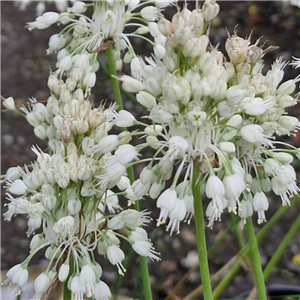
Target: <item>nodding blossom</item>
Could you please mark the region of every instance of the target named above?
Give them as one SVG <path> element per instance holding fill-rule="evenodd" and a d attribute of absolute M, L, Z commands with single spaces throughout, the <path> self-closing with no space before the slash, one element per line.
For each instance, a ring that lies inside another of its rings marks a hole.
<path fill-rule="evenodd" d="M 265 193 L 271 190 L 282 199 L 282 205 L 289 204 L 289 198 L 300 191 L 296 183 L 296 173 L 291 165 L 293 157 L 286 158 L 287 153 L 298 155 L 298 149 L 291 145 L 275 140 L 277 135 L 294 135 L 300 127 L 299 119 L 287 115 L 286 109 L 296 104 L 299 99 L 294 94 L 299 77 L 282 83 L 283 71 L 287 64 L 280 58 L 275 61 L 266 73 L 262 73 L 264 51 L 257 43 L 251 44 L 251 36 L 245 39 L 234 34 L 229 34 L 225 46 L 227 56 L 210 44 L 207 28 L 209 22 L 218 12 L 218 5 L 213 1 L 205 1 L 201 10 L 198 6 L 192 11 L 185 6 L 174 15 L 170 21 L 160 17 L 157 29 L 165 38 L 163 45 L 165 52 L 162 56 L 155 52 L 149 57 L 138 60 L 140 67 L 132 66 L 132 80 L 128 76 L 119 78 L 125 90 L 136 91 L 136 100 L 149 111 L 147 117 L 162 129 L 158 131 L 149 131 L 145 128 L 146 142 L 156 153 L 144 169 L 151 173 L 148 181 L 139 180 L 139 190 L 157 199 L 157 206 L 161 211 L 157 221 L 158 225 L 167 223 L 167 230 L 179 232 L 179 225 L 182 220 L 190 220 L 193 211 L 191 203 L 199 200 L 192 197 L 192 182 L 202 185 L 203 201 L 209 200 L 206 211 L 209 227 L 213 226 L 215 220 L 220 220 L 222 214 L 226 209 L 240 216 L 244 222 L 255 211 L 258 215 L 258 224 L 266 221 L 265 212 L 269 206 Z M 299 59 L 295 59 L 292 65 L 299 67 Z M 193 180 L 195 167 L 199 176 Z M 172 177 L 171 187 L 166 185 Z M 185 201 L 179 199 L 190 199 Z"/>
<path fill-rule="evenodd" d="M 33 22 L 29 22 L 27 26 L 29 30 L 38 29 L 44 29 L 55 23 L 67 25 L 60 33 L 51 36 L 49 43 L 48 53 L 57 52 L 57 74 L 66 74 L 71 76 L 75 80 L 79 80 L 85 85 L 87 90 L 91 88 L 95 85 L 96 73 L 99 68 L 99 64 L 97 60 L 98 53 L 112 47 L 115 61 L 117 69 L 121 69 L 123 62 L 121 51 L 125 52 L 124 59 L 125 62 L 130 62 L 136 55 L 130 41 L 130 37 L 140 37 L 159 48 L 163 35 L 159 33 L 159 36 L 153 33 L 152 24 L 162 15 L 161 12 L 164 7 L 173 2 L 169 0 L 160 2 L 150 0 L 139 3 L 139 1 L 112 0 L 103 0 L 90 3 L 77 1 L 66 11 L 60 13 L 52 12 L 47 12 L 38 17 Z M 92 7 L 93 12 L 91 17 L 86 16 L 84 13 L 88 7 Z M 150 32 L 154 39 L 154 42 L 144 36 Z M 128 28 L 133 28 L 129 32 Z"/>
<path fill-rule="evenodd" d="M 101 300 L 109 298 L 111 293 L 107 285 L 99 279 L 102 273 L 100 265 L 96 263 L 93 251 L 106 257 L 118 269 L 120 274 L 124 274 L 125 270 L 122 263 L 125 257 L 120 247 L 121 242 L 116 231 L 121 229 L 129 235 L 135 233 L 140 227 L 148 224 L 151 219 L 147 211 L 140 212 L 133 209 L 122 210 L 119 200 L 119 195 L 125 195 L 129 180 L 126 174 L 126 167 L 140 155 L 133 146 L 128 144 L 129 139 L 122 134 L 109 134 L 113 126 L 122 126 L 134 117 L 123 112 L 117 113 L 115 105 L 94 107 L 78 84 L 71 77 L 64 81 L 51 73 L 48 82 L 51 94 L 46 105 L 38 102 L 33 98 L 30 105 L 22 108 L 25 117 L 34 128 L 36 135 L 48 144 L 47 152 L 42 151 L 38 146 L 33 146 L 32 150 L 38 158 L 30 164 L 9 169 L 3 178 L 7 189 L 5 219 L 9 220 L 19 214 L 26 214 L 28 221 L 28 236 L 33 235 L 30 244 L 31 252 L 24 262 L 10 269 L 7 274 L 6 282 L 18 285 L 20 291 L 27 281 L 28 275 L 27 267 L 31 259 L 40 249 L 45 248 L 45 257 L 49 263 L 47 269 L 36 278 L 35 285 L 36 294 L 33 299 L 39 299 L 56 282 L 55 273 L 61 282 L 69 280 L 68 286 L 78 299 L 83 299 L 83 295 Z M 127 239 L 138 254 L 158 260 L 159 258 L 147 236 L 137 236 L 133 239 Z M 37 128 L 44 128 L 42 134 Z M 35 236 L 35 231 L 41 232 Z"/>

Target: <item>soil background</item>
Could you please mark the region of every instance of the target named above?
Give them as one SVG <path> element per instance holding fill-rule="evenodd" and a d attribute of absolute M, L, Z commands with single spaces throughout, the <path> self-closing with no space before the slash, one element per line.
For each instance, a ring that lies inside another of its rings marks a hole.
<path fill-rule="evenodd" d="M 47 81 L 50 69 L 55 70 L 55 55 L 45 55 L 50 35 L 58 32 L 59 28 L 53 26 L 45 30 L 35 30 L 30 32 L 25 28 L 26 22 L 35 20 L 35 3 L 30 4 L 25 11 L 20 11 L 12 1 L 1 1 L 1 95 L 5 97 L 14 96 L 18 106 L 26 103 L 30 97 L 36 97 L 40 102 L 49 96 Z M 288 61 L 294 57 L 300 57 L 300 9 L 283 2 L 263 1 L 220 1 L 221 12 L 212 25 L 210 31 L 212 45 L 219 44 L 220 49 L 224 49 L 224 43 L 228 33 L 232 34 L 235 28 L 240 37 L 251 36 L 252 43 L 261 37 L 260 45 L 265 44 L 264 49 L 271 45 L 280 46 L 278 50 L 268 53 L 265 57 L 267 70 L 275 58 L 281 56 Z M 192 225 L 182 224 L 181 233 L 170 237 L 162 227 L 149 226 L 156 250 L 160 252 L 162 261 L 153 263 L 149 261 L 149 267 L 155 300 L 164 299 L 167 294 L 195 263 L 196 238 L 192 221 Z M 31 126 L 22 118 L 10 112 L 2 111 L 1 143 L 2 147 L 1 166 L 1 173 L 4 174 L 7 168 L 12 166 L 28 164 L 36 158 L 30 147 L 37 144 L 44 149 L 44 144 L 34 136 Z M 30 239 L 26 238 L 26 218 L 19 216 L 8 222 L 1 220 L 1 269 L 6 270 L 25 259 L 28 253 Z M 268 285 L 293 285 L 300 286 L 300 268 L 291 259 L 300 254 L 299 231 L 286 250 L 281 260 L 268 281 Z M 260 245 L 262 263 L 264 267 L 270 259 L 292 224 L 299 215 L 300 207 L 296 204 L 272 229 Z M 213 275 L 240 250 L 234 233 L 229 235 L 210 256 L 210 268 Z M 231 299 L 252 288 L 252 279 L 248 267 L 245 265 L 222 295 L 223 299 Z M 133 291 L 138 299 L 143 299 L 137 268 L 139 259 L 135 256 L 125 275 L 121 291 L 123 295 L 132 296 Z M 106 75 L 99 72 L 96 87 L 91 92 L 96 105 L 103 99 L 113 100 L 109 80 Z M 233 221 L 228 214 L 224 212 L 221 222 L 216 222 L 213 230 L 206 229 L 208 247 L 212 244 L 217 237 Z M 184 285 L 171 299 L 179 300 L 197 287 L 200 277 L 198 272 L 193 272 Z M 103 279 L 110 285 L 115 279 L 115 268 L 107 263 L 102 257 L 99 263 L 104 266 Z M 270 196 L 270 208 L 267 212 L 267 220 L 271 217 L 281 205 L 281 201 L 278 197 Z M 144 111 L 125 98 L 125 107 L 133 111 L 136 116 L 142 115 Z M 33 271 L 43 265 L 43 252 L 31 261 Z M 293 78 L 299 74 L 298 70 L 286 67 L 286 79 Z M 150 199 L 146 206 L 153 210 L 152 217 L 156 219 L 159 213 L 155 207 L 155 202 Z M 300 134 L 287 139 L 296 146 L 300 147 Z M 298 104 L 289 113 L 299 118 L 300 111 Z M 137 44 L 143 52 L 146 46 L 140 39 Z M 168 17 L 174 13 L 175 8 L 171 8 L 164 14 Z M 5 202 L 5 191 L 2 190 L 2 209 Z M 47 11 L 55 10 L 54 6 L 47 4 Z M 299 160 L 295 164 L 299 176 Z M 201 299 L 200 295 L 193 299 Z"/>

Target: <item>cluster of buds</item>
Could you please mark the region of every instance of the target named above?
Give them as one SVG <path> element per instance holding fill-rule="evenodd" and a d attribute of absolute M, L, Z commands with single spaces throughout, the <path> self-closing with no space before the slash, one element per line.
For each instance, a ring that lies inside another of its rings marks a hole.
<path fill-rule="evenodd" d="M 229 60 L 226 55 L 211 46 L 207 32 L 208 23 L 218 12 L 218 5 L 213 1 L 205 1 L 202 8 L 197 8 L 191 11 L 186 7 L 174 15 L 171 21 L 161 18 L 158 22 L 158 29 L 165 37 L 165 56 L 147 58 L 148 64 L 137 58 L 131 62 L 132 77 L 122 75 L 123 89 L 137 92 L 137 101 L 148 109 L 150 118 L 155 124 L 154 129 L 147 132 L 147 144 L 157 151 L 150 163 L 143 170 L 135 192 L 141 191 L 153 198 L 158 198 L 157 205 L 162 211 L 158 219 L 158 225 L 169 220 L 167 227 L 171 232 L 178 231 L 180 221 L 189 220 L 193 212 L 193 207 L 192 184 L 195 167 L 200 177 L 193 180 L 202 186 L 202 192 L 211 200 L 207 206 L 206 214 L 209 220 L 209 227 L 213 226 L 215 220 L 219 220 L 224 209 L 239 215 L 244 222 L 255 210 L 258 214 L 258 224 L 266 221 L 264 212 L 268 209 L 268 201 L 265 193 L 272 191 L 282 199 L 283 205 L 289 204 L 289 197 L 298 193 L 299 189 L 296 184 L 296 173 L 292 166 L 293 154 L 299 158 L 299 149 L 275 140 L 276 135 L 293 135 L 300 127 L 299 119 L 287 115 L 286 109 L 296 104 L 298 100 L 294 93 L 299 77 L 282 83 L 284 66 L 288 65 L 280 59 L 276 60 L 269 71 L 263 74 L 263 56 L 268 49 L 264 50 L 256 43 L 252 45 L 249 38 L 243 39 L 235 34 L 228 37 L 225 46 Z M 169 178 L 173 178 L 171 186 L 161 194 Z"/>
<path fill-rule="evenodd" d="M 84 295 L 98 299 L 107 299 L 111 296 L 108 286 L 100 279 L 102 272 L 101 266 L 95 261 L 93 251 L 105 256 L 112 264 L 117 266 L 120 274 L 125 272 L 122 262 L 125 256 L 120 247 L 120 234 L 115 233 L 121 229 L 134 250 L 139 254 L 154 259 L 158 259 L 146 231 L 140 227 L 151 221 L 147 211 L 139 212 L 133 209 L 122 210 L 118 199 L 130 184 L 126 174 L 127 165 L 136 159 L 138 154 L 133 146 L 128 144 L 130 137 L 126 131 L 116 135 L 108 134 L 112 126 L 124 126 L 124 113 L 115 111 L 115 105 L 105 109 L 103 105 L 94 109 L 89 100 L 84 97 L 84 93 L 70 77 L 65 82 L 50 74 L 48 83 L 51 93 L 46 105 L 33 101 L 28 109 L 23 107 L 27 121 L 33 126 L 36 135 L 47 142 L 48 146 L 47 154 L 37 147 L 31 147 L 38 158 L 28 166 L 10 168 L 5 175 L 7 194 L 7 210 L 4 214 L 5 219 L 10 220 L 14 215 L 23 214 L 28 215 L 28 236 L 34 234 L 30 244 L 31 252 L 24 262 L 10 269 L 7 274 L 7 282 L 15 283 L 21 288 L 27 282 L 27 266 L 33 256 L 42 248 L 46 248 L 45 256 L 49 261 L 48 267 L 35 281 L 36 294 L 35 299 L 39 299 L 58 280 L 62 282 L 67 280 L 71 291 L 76 295 Z M 6 106 L 15 109 L 12 97 L 5 100 Z M 118 193 L 112 191 L 118 189 Z M 35 235 L 35 231 L 41 232 Z"/>

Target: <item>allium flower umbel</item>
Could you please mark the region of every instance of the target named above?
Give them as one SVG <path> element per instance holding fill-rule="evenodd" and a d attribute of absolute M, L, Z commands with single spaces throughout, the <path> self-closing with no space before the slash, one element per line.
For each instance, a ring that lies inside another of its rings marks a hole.
<path fill-rule="evenodd" d="M 167 223 L 167 229 L 178 231 L 180 220 L 189 220 L 193 212 L 191 203 L 198 200 L 193 198 L 191 193 L 193 168 L 198 168 L 199 177 L 196 181 L 202 186 L 203 194 L 210 199 L 206 212 L 210 228 L 226 209 L 240 216 L 243 221 L 255 211 L 258 213 L 258 223 L 266 221 L 265 212 L 269 206 L 265 193 L 270 190 L 281 197 L 283 205 L 289 204 L 289 198 L 300 191 L 296 183 L 296 174 L 291 164 L 293 159 L 291 155 L 286 158 L 286 152 L 297 155 L 299 151 L 293 146 L 276 141 L 275 136 L 292 135 L 300 128 L 299 119 L 287 115 L 286 109 L 296 104 L 299 99 L 294 94 L 299 77 L 282 83 L 283 71 L 287 64 L 280 58 L 273 63 L 270 70 L 262 73 L 264 51 L 257 43 L 251 44 L 250 38 L 244 39 L 234 34 L 228 37 L 225 46 L 227 54 L 224 54 L 210 43 L 207 30 L 208 23 L 218 12 L 218 5 L 213 1 L 205 1 L 201 11 L 197 8 L 191 11 L 186 6 L 175 14 L 170 22 L 162 17 L 158 22 L 157 33 L 165 37 L 164 43 L 165 55 L 155 53 L 144 61 L 140 58 L 132 67 L 132 80 L 128 77 L 120 77 L 124 89 L 130 91 L 136 90 L 136 98 L 149 112 L 148 118 L 155 123 L 152 130 L 145 128 L 147 144 L 156 151 L 155 156 L 145 168 L 148 180 L 143 180 L 144 170 L 142 174 L 137 191 L 142 191 L 157 199 L 157 206 L 162 210 L 157 220 L 158 224 Z M 172 185 L 162 192 L 168 180 L 173 177 Z M 300 66 L 297 58 L 293 65 Z M 135 192 L 131 196 L 134 201 Z"/>
<path fill-rule="evenodd" d="M 115 1 L 107 0 L 103 0 L 90 3 L 85 3 L 80 1 L 74 2 L 73 6 L 66 11 L 61 13 L 51 12 L 47 12 L 40 16 L 33 22 L 28 23 L 29 30 L 38 29 L 44 29 L 55 23 L 67 25 L 61 32 L 52 36 L 49 41 L 48 53 L 57 52 L 57 73 L 70 75 L 75 80 L 79 80 L 85 85 L 88 90 L 95 85 L 95 73 L 99 68 L 99 64 L 97 58 L 98 53 L 112 47 L 114 53 L 114 57 L 117 69 L 121 69 L 123 61 L 130 62 L 136 55 L 134 50 L 130 42 L 130 37 L 140 37 L 154 45 L 160 50 L 160 45 L 166 38 L 160 33 L 156 34 L 152 28 L 154 23 L 161 14 L 161 10 L 171 2 L 171 0 L 161 1 L 145 1 L 139 4 L 138 1 L 131 1 L 119 0 Z M 93 11 L 92 17 L 88 17 L 84 13 L 88 7 L 92 7 Z M 147 39 L 144 35 L 150 32 L 154 39 L 154 42 Z M 124 58 L 121 54 L 122 50 L 125 52 Z M 128 28 L 132 29 L 128 33 Z"/>
<path fill-rule="evenodd" d="M 4 176 L 7 193 L 7 210 L 4 214 L 5 219 L 10 220 L 14 215 L 25 214 L 28 220 L 28 236 L 33 235 L 30 245 L 31 252 L 23 263 L 8 270 L 6 283 L 18 284 L 20 291 L 25 284 L 28 276 L 27 265 L 39 249 L 46 248 L 45 257 L 49 262 L 47 269 L 35 279 L 35 299 L 40 299 L 57 279 L 63 282 L 68 280 L 68 287 L 75 295 L 76 299 L 83 299 L 83 295 L 101 300 L 111 296 L 108 286 L 100 280 L 102 273 L 100 265 L 95 261 L 94 251 L 104 256 L 118 269 L 120 274 L 124 274 L 125 270 L 122 263 L 125 257 L 120 247 L 121 241 L 115 231 L 121 229 L 129 235 L 148 223 L 150 219 L 147 212 L 140 212 L 133 209 L 123 210 L 119 202 L 119 195 L 126 195 L 125 187 L 130 185 L 126 173 L 126 167 L 140 155 L 134 146 L 128 144 L 130 133 L 109 134 L 112 127 L 122 126 L 134 121 L 134 117 L 124 111 L 117 113 L 115 104 L 107 108 L 102 105 L 95 109 L 77 82 L 70 78 L 65 81 L 51 74 L 48 81 L 51 94 L 46 105 L 38 103 L 34 98 L 28 108 L 22 108 L 25 117 L 34 128 L 34 133 L 48 144 L 47 153 L 34 145 L 32 149 L 37 157 L 31 164 L 12 168 Z M 134 240 L 127 239 L 138 254 L 155 259 L 159 259 L 152 247 L 145 230 L 146 236 L 135 236 Z M 39 235 L 34 235 L 36 231 L 40 231 Z"/>

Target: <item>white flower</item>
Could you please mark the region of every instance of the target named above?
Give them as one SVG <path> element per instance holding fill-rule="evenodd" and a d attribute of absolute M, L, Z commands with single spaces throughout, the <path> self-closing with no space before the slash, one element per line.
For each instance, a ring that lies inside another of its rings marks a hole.
<path fill-rule="evenodd" d="M 95 284 L 95 292 L 93 296 L 96 300 L 107 300 L 111 299 L 111 292 L 107 284 L 101 280 Z"/>
<path fill-rule="evenodd" d="M 176 191 L 173 189 L 167 189 L 160 195 L 157 201 L 157 207 L 161 209 L 159 217 L 157 221 L 157 225 L 163 224 L 165 223 L 167 218 L 168 218 L 169 212 L 173 210 L 176 204 L 177 196 Z"/>
<path fill-rule="evenodd" d="M 148 7 L 144 7 L 140 12 L 142 17 L 143 18 L 148 21 L 155 21 L 157 18 L 159 14 L 159 11 L 157 7 L 151 6 L 146 6 Z"/>
<path fill-rule="evenodd" d="M 96 278 L 95 273 L 92 267 L 88 264 L 87 264 L 83 266 L 80 272 L 80 279 L 81 283 L 85 285 L 85 293 L 87 297 L 91 297 L 94 295 L 95 289 L 94 287 L 96 282 Z"/>
<path fill-rule="evenodd" d="M 243 225 L 246 224 L 246 220 L 247 218 L 252 216 L 253 212 L 253 208 L 251 202 L 249 200 L 245 199 L 246 200 L 242 200 L 240 204 L 240 209 L 238 210 L 238 214 L 241 219 L 242 223 L 242 227 L 243 229 Z"/>
<path fill-rule="evenodd" d="M 155 97 L 148 93 L 144 91 L 140 91 L 136 96 L 137 101 L 142 105 L 149 109 L 151 109 L 156 103 Z"/>
<path fill-rule="evenodd" d="M 134 241 L 132 245 L 133 250 L 137 253 L 142 256 L 149 257 L 152 261 L 155 260 L 160 260 L 160 258 L 155 254 L 160 254 L 154 251 L 153 252 L 152 246 L 150 242 L 145 240 L 142 240 L 138 241 Z"/>
<path fill-rule="evenodd" d="M 129 127 L 133 125 L 134 125 L 135 121 L 136 121 L 133 115 L 129 112 L 125 110 L 120 110 L 119 112 L 115 114 L 115 124 L 120 127 Z"/>
<path fill-rule="evenodd" d="M 206 211 L 206 215 L 209 221 L 208 225 L 206 225 L 210 228 L 213 228 L 214 222 L 218 220 L 221 221 L 221 214 L 223 210 L 224 209 L 225 209 L 227 204 L 227 200 L 225 198 L 221 205 L 224 205 L 219 208 L 216 207 L 213 200 L 208 205 Z"/>
<path fill-rule="evenodd" d="M 17 195 L 22 195 L 26 192 L 27 188 L 23 181 L 21 179 L 17 179 L 13 181 L 14 182 L 8 181 L 6 183 L 6 187 L 10 193 Z"/>
<path fill-rule="evenodd" d="M 20 178 L 20 174 L 19 169 L 18 167 L 11 167 L 6 171 L 5 178 L 6 180 L 10 180 L 13 181 Z"/>
<path fill-rule="evenodd" d="M 189 148 L 189 144 L 186 139 L 185 139 L 180 136 L 172 136 L 169 141 L 169 148 L 167 152 L 167 155 L 171 157 L 169 158 L 172 160 L 180 158 L 183 158 L 185 154 L 188 150 Z"/>
<path fill-rule="evenodd" d="M 70 267 L 69 263 L 65 263 L 67 262 L 63 263 L 60 267 L 59 271 L 58 276 L 59 281 L 64 282 L 68 277 L 70 269 Z"/>
<path fill-rule="evenodd" d="M 213 175 L 208 178 L 208 179 L 206 183 L 205 192 L 208 198 L 210 198 L 213 200 L 212 203 L 213 208 L 222 212 L 224 205 L 225 190 L 224 185 L 220 179 L 220 178 L 214 175 Z"/>
<path fill-rule="evenodd" d="M 51 36 L 49 40 L 49 49 L 47 51 L 51 53 L 51 52 L 60 50 L 62 48 L 65 46 L 67 40 L 67 36 L 56 34 L 55 34 Z"/>
<path fill-rule="evenodd" d="M 133 193 L 132 197 L 129 197 L 129 199 L 134 201 L 137 200 L 138 200 L 144 196 L 148 191 L 150 186 L 150 182 L 143 183 L 140 178 L 136 180 L 135 180 L 132 185 L 131 187 L 134 194 Z"/>
<path fill-rule="evenodd" d="M 122 80 L 122 87 L 125 91 L 133 93 L 136 93 L 141 91 L 145 89 L 145 88 L 144 84 L 140 81 L 131 77 L 131 76 L 126 75 L 122 75 L 119 79 L 121 82 Z"/>
<path fill-rule="evenodd" d="M 124 252 L 117 246 L 113 244 L 107 247 L 107 257 L 111 263 L 111 264 L 116 265 L 117 265 L 119 274 L 124 276 L 124 272 L 127 270 L 123 267 L 122 262 L 125 257 Z"/>
<path fill-rule="evenodd" d="M 37 234 L 33 236 L 30 243 L 30 248 L 31 250 L 35 250 L 45 243 L 45 239 L 42 234 Z"/>
<path fill-rule="evenodd" d="M 2 103 L 3 103 L 3 104 L 7 109 L 15 111 L 13 110 L 16 110 L 15 102 L 13 98 L 14 97 L 9 97 L 7 98 L 5 99 L 6 98 L 2 98 L 4 99 Z"/>
<path fill-rule="evenodd" d="M 131 145 L 127 144 L 119 146 L 115 152 L 115 157 L 117 158 L 118 162 L 124 165 L 125 165 L 137 158 L 138 154 L 138 153 L 135 147 Z"/>
<path fill-rule="evenodd" d="M 10 268 L 6 274 L 7 279 L 4 282 L 4 284 L 6 284 L 10 283 L 18 285 L 19 288 L 21 288 L 27 283 L 28 277 L 28 271 L 26 267 L 22 264 L 18 264 L 11 268 Z"/>
<path fill-rule="evenodd" d="M 228 201 L 228 211 L 236 213 L 236 204 L 237 202 L 240 206 L 239 197 L 244 190 L 245 189 L 244 174 L 239 174 L 235 173 L 235 174 L 227 176 L 225 176 L 223 180 L 223 184 L 225 189 L 225 196 Z M 244 169 L 241 169 L 243 172 L 244 173 Z"/>
<path fill-rule="evenodd" d="M 268 200 L 264 192 L 256 192 L 253 199 L 253 205 L 254 211 L 257 211 L 258 215 L 258 224 L 260 224 L 264 222 L 266 222 L 265 213 L 269 206 Z"/>
<path fill-rule="evenodd" d="M 103 153 L 107 153 L 112 151 L 115 150 L 119 143 L 119 140 L 117 135 L 111 135 L 101 138 L 97 145 L 93 146 L 92 148 L 95 153 L 99 152 Z"/>
<path fill-rule="evenodd" d="M 256 143 L 271 144 L 271 141 L 267 139 L 269 138 L 263 133 L 263 129 L 260 125 L 254 124 L 249 124 L 251 125 L 246 125 L 241 128 L 240 133 L 243 138 L 244 139 L 249 142 L 252 143 Z"/>
<path fill-rule="evenodd" d="M 187 210 L 186 209 L 186 205 L 184 200 L 179 198 L 176 198 L 175 206 L 174 207 L 169 213 L 169 218 L 170 218 L 169 222 L 167 226 L 167 231 L 170 230 L 170 235 L 172 235 L 173 231 L 177 231 L 176 232 L 178 235 L 180 232 L 180 221 L 181 221 L 185 218 Z"/>
<path fill-rule="evenodd" d="M 87 7 L 87 6 L 84 2 L 80 1 L 76 1 L 71 8 L 70 11 L 75 14 L 84 13 L 86 11 Z"/>
<path fill-rule="evenodd" d="M 59 238 L 65 239 L 67 236 L 72 235 L 73 230 L 74 232 L 74 227 L 75 221 L 73 217 L 71 216 L 65 216 L 67 217 L 63 217 L 56 222 L 53 226 L 53 230 L 61 237 Z"/>
<path fill-rule="evenodd" d="M 41 299 L 42 294 L 47 292 L 47 291 L 51 284 L 51 280 L 49 274 L 47 274 L 44 272 L 43 272 L 35 279 L 34 284 L 35 289 L 36 293 L 34 297 L 34 299 Z"/>
<path fill-rule="evenodd" d="M 209 22 L 217 16 L 219 12 L 220 8 L 218 4 L 217 4 L 215 0 L 206 0 L 204 3 L 202 8 L 204 19 L 207 22 Z"/>
<path fill-rule="evenodd" d="M 70 278 L 70 286 L 68 283 L 69 288 L 75 295 L 75 299 L 83 299 L 83 296 L 86 290 L 86 286 L 82 283 L 79 275 L 77 275 L 72 278 Z"/>

